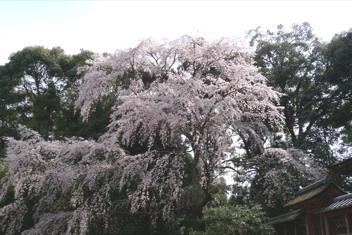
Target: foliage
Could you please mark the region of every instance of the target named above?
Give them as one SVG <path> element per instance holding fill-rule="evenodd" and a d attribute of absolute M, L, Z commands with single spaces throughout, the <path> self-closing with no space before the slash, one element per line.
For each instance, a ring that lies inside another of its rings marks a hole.
<path fill-rule="evenodd" d="M 0 89 L 1 98 L 4 102 L 1 106 L 4 112 L 1 112 L 1 117 L 2 128 L 8 128 L 4 130 L 5 136 L 15 136 L 14 129 L 17 124 L 23 124 L 37 131 L 47 139 L 51 139 L 58 135 L 67 136 L 59 124 L 69 106 L 71 96 L 77 91 L 75 90 L 80 82 L 80 76 L 77 75 L 77 68 L 84 65 L 86 60 L 92 56 L 91 52 L 82 50 L 79 54 L 71 56 L 65 54 L 61 47 L 56 47 L 49 49 L 39 46 L 27 47 L 11 55 L 8 63 L 1 67 L 0 72 L 0 85 L 4 84 Z M 67 123 L 72 123 L 73 117 L 66 117 Z"/>
<path fill-rule="evenodd" d="M 187 229 L 204 230 L 203 208 L 212 198 L 213 182 L 222 171 L 232 149 L 234 138 L 240 135 L 258 157 L 265 153 L 264 143 L 269 138 L 267 129 L 281 128 L 282 116 L 278 107 L 279 94 L 266 85 L 266 79 L 260 74 L 247 53 L 229 39 L 208 42 L 201 38 L 191 38 L 186 36 L 176 40 L 159 43 L 152 40 L 145 40 L 136 48 L 121 50 L 110 56 L 97 56 L 81 69 L 83 79 L 76 105 L 86 120 L 93 113 L 92 109 L 103 97 L 114 96 L 109 102 L 113 102 L 108 130 L 97 141 L 74 139 L 47 142 L 39 134 L 20 126 L 21 140 L 9 138 L 8 151 L 4 162 L 9 165 L 9 171 L 1 181 L 0 201 L 4 201 L 9 189 L 13 185 L 13 198 L 0 209 L 1 227 L 3 233 L 14 234 L 21 232 L 25 234 L 46 232 L 50 228 L 53 234 L 88 234 L 93 231 L 101 231 L 106 234 L 116 234 L 123 226 L 123 217 L 127 214 L 146 215 L 152 230 L 162 222 L 171 221 L 177 211 L 187 208 L 190 220 L 186 224 Z"/>
<path fill-rule="evenodd" d="M 244 229 L 248 235 L 254 235 L 265 234 L 267 235 L 274 234 L 273 228 L 269 225 L 265 223 L 267 219 L 262 209 L 259 205 L 236 205 L 234 206 L 229 205 L 212 208 L 207 206 L 204 211 L 204 220 L 206 224 L 206 231 L 204 234 L 208 235 L 227 234 L 239 234 L 240 230 Z"/>
<path fill-rule="evenodd" d="M 16 114 L 16 103 L 18 103 L 20 99 L 19 95 L 13 92 L 13 91 L 16 86 L 18 81 L 12 77 L 8 76 L 8 69 L 4 66 L 0 66 L 0 158 L 4 157 L 6 149 L 5 138 L 7 136 L 15 136 L 15 131 L 17 123 L 16 122 L 17 119 Z"/>
<path fill-rule="evenodd" d="M 313 34 L 311 26 L 307 22 L 300 25 L 294 24 L 291 31 L 286 31 L 283 25 L 279 25 L 276 32 L 269 31 L 263 32 L 258 29 L 250 31 L 251 41 L 251 45 L 255 47 L 255 59 L 263 74 L 268 78 L 269 84 L 285 95 L 281 96 L 280 105 L 284 107 L 285 123 L 284 133 L 276 133 L 277 146 L 287 148 L 293 147 L 303 150 L 308 153 L 318 161 L 323 166 L 327 166 L 336 161 L 329 146 L 337 141 L 338 134 L 337 130 L 333 131 L 329 130 L 325 120 L 329 117 L 332 109 L 337 108 L 331 105 L 334 99 L 331 93 L 331 86 L 326 80 L 324 74 L 326 66 L 326 59 L 324 55 L 325 45 Z"/>
<path fill-rule="evenodd" d="M 190 233 L 195 235 L 210 234 L 208 235 L 217 234 L 241 234 L 244 230 L 248 235 L 253 234 L 273 234 L 273 229 L 270 225 L 266 224 L 268 218 L 261 206 L 250 201 L 242 203 L 233 199 L 233 197 L 228 198 L 227 195 L 228 192 L 226 182 L 224 178 L 220 178 L 214 185 L 213 201 L 209 202 L 203 210 L 204 214 L 203 220 L 205 224 L 206 228 L 205 232 L 194 231 Z"/>
<path fill-rule="evenodd" d="M 351 91 L 352 67 L 352 62 L 351 58 L 352 54 L 352 30 L 350 30 L 336 35 L 328 45 L 325 53 L 328 63 L 326 74 L 327 80 L 331 83 L 333 88 L 331 91 L 333 97 L 339 97 L 339 99 L 331 99 L 332 104 L 335 108 L 327 121 L 333 128 L 341 128 L 344 134 L 343 138 L 343 142 L 348 145 L 351 141 L 351 128 L 352 116 L 351 109 L 352 95 Z"/>
<path fill-rule="evenodd" d="M 263 155 L 255 158 L 252 164 L 256 171 L 252 181 L 249 194 L 249 198 L 261 204 L 269 216 L 276 215 L 285 211 L 282 206 L 294 197 L 296 193 L 302 185 L 306 185 L 322 178 L 327 172 L 326 170 L 316 166 L 314 162 L 305 154 L 301 150 L 293 149 L 284 150 L 282 149 L 269 149 Z"/>
<path fill-rule="evenodd" d="M 8 75 L 17 81 L 15 91 L 21 95 L 21 100 L 16 105 L 20 113 L 21 122 L 37 130 L 44 135 L 48 136 L 53 127 L 53 123 L 57 114 L 59 114 L 60 109 L 59 94 L 63 89 L 64 77 L 64 73 L 60 65 L 69 59 L 61 48 L 57 47 L 50 49 L 46 49 L 37 45 L 36 47 L 27 47 L 22 50 L 15 53 L 10 56 L 9 61 L 5 66 L 7 69 Z"/>
<path fill-rule="evenodd" d="M 62 107 L 61 114 L 58 118 L 55 124 L 55 129 L 54 133 L 55 139 L 63 139 L 66 137 L 70 137 L 79 136 L 87 139 L 92 138 L 96 140 L 104 133 L 109 122 L 109 118 L 111 106 L 113 103 L 110 95 L 99 100 L 93 105 L 94 107 L 90 115 L 89 121 L 83 122 L 80 117 L 79 112 L 75 112 L 74 108 L 74 104 L 79 92 L 78 88 L 82 81 L 83 73 L 77 74 L 78 68 L 85 65 L 85 61 L 92 58 L 93 54 L 92 52 L 85 50 L 81 50 L 80 54 L 72 55 L 70 59 L 70 66 L 66 72 L 68 79 L 66 82 L 65 88 L 61 102 Z"/>
<path fill-rule="evenodd" d="M 125 217 L 115 210 L 125 211 L 129 209 L 121 206 L 126 198 L 121 195 L 116 181 L 121 178 L 120 166 L 116 164 L 116 160 L 123 152 L 110 152 L 106 147 L 96 142 L 73 139 L 62 142 L 55 141 L 49 142 L 44 141 L 37 133 L 22 127 L 20 128 L 21 140 L 9 139 L 8 155 L 3 162 L 8 165 L 8 172 L 1 180 L 2 188 L 0 192 L 0 230 L 2 234 L 40 234 L 49 232 L 53 234 L 87 234 L 90 226 L 102 223 L 100 228 L 107 233 L 116 234 L 118 230 L 119 217 Z"/>
<path fill-rule="evenodd" d="M 209 187 L 230 151 L 234 136 L 241 134 L 253 149 L 260 149 L 256 154 L 263 154 L 263 146 L 267 128 L 280 128 L 282 119 L 279 109 L 276 105 L 278 101 L 278 94 L 266 85 L 266 79 L 258 73 L 249 56 L 230 40 L 224 39 L 210 43 L 201 38 L 183 37 L 177 40 L 164 42 L 160 44 L 151 40 L 144 41 L 136 48 L 117 52 L 109 57 L 97 57 L 83 70 L 85 74 L 79 97 L 76 104 L 80 107 L 82 116 L 87 119 L 92 105 L 96 98 L 108 93 L 111 88 L 122 79 L 128 78 L 127 86 L 117 90 L 117 101 L 114 107 L 108 132 L 102 137 L 102 141 L 108 141 L 110 146 L 120 144 L 132 154 L 123 179 L 129 188 L 132 182 L 139 182 L 129 196 L 133 212 L 146 209 L 153 211 L 161 210 L 166 218 L 176 204 L 185 203 L 189 207 L 195 221 L 202 216 L 201 208 L 211 199 Z M 201 225 L 193 225 L 197 229 L 201 229 Z M 186 157 L 190 151 L 192 157 Z"/>
<path fill-rule="evenodd" d="M 352 72 L 351 67 L 351 32 L 344 32 L 335 36 L 330 43 L 322 43 L 313 33 L 311 26 L 307 22 L 301 25 L 293 24 L 291 30 L 287 30 L 281 25 L 277 26 L 277 31 L 262 31 L 258 28 L 250 31 L 251 44 L 255 49 L 255 60 L 261 71 L 268 79 L 269 84 L 284 95 L 280 97 L 280 104 L 284 109 L 285 123 L 283 132 L 274 131 L 274 141 L 273 146 L 288 149 L 293 147 L 301 150 L 322 167 L 328 166 L 343 158 L 349 157 L 350 150 L 349 136 L 352 117 L 351 112 L 351 96 L 350 81 Z M 293 190 L 297 190 L 299 185 L 306 185 L 312 179 L 309 174 L 302 174 L 285 164 L 286 171 L 282 169 L 279 160 L 277 164 L 271 164 L 271 169 L 282 173 L 276 175 L 275 178 L 283 178 L 290 182 Z M 267 203 L 263 200 L 260 192 L 268 188 L 263 179 L 269 175 L 261 169 L 256 173 L 251 188 L 253 197 L 265 207 Z M 274 208 L 278 208 L 287 201 L 287 197 L 291 192 L 283 190 L 283 194 L 278 192 Z M 303 156 L 303 165 L 307 166 L 306 172 L 311 170 L 312 162 L 307 163 L 307 158 Z M 275 212 L 267 207 L 267 211 Z"/>
<path fill-rule="evenodd" d="M 9 169 L 8 165 L 4 164 L 0 161 L 0 182 L 2 178 L 4 178 Z M 0 183 L 0 190 L 2 189 L 2 185 Z"/>
<path fill-rule="evenodd" d="M 324 167 L 336 161 L 338 157 L 348 156 L 352 135 L 351 115 L 352 35 L 351 30 L 336 35 L 330 43 L 322 43 L 314 34 L 307 22 L 288 31 L 280 24 L 275 31 L 252 30 L 249 35 L 255 50 L 253 62 L 250 54 L 235 42 L 225 38 L 211 42 L 204 39 L 185 36 L 175 40 L 158 42 L 151 39 L 144 40 L 137 47 L 118 51 L 113 54 L 94 55 L 89 51 L 83 50 L 77 55 L 67 56 L 61 48 L 27 47 L 11 55 L 9 63 L 0 67 L 0 157 L 4 160 L 0 165 L 0 234 L 190 234 L 236 233 L 243 222 L 266 234 L 271 232 L 264 226 L 265 217 L 257 203 L 271 216 L 281 213 L 281 206 L 289 200 L 300 186 L 304 186 L 326 174 L 316 164 Z M 224 193 L 231 186 L 216 182 L 227 171 L 233 172 L 235 181 L 229 203 Z M 350 186 L 351 178 L 341 179 L 341 187 Z M 18 124 L 25 125 L 37 131 L 28 129 Z"/>

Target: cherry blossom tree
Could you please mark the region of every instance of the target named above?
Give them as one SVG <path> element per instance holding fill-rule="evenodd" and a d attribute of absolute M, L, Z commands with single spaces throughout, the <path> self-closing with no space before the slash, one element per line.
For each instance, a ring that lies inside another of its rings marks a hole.
<path fill-rule="evenodd" d="M 123 210 L 124 199 L 119 197 L 119 185 L 115 182 L 121 178 L 121 169 L 117 162 L 118 157 L 124 154 L 115 148 L 111 151 L 100 142 L 77 139 L 68 139 L 63 142 L 46 142 L 38 133 L 20 125 L 19 132 L 22 137 L 19 141 L 9 137 L 7 157 L 2 164 L 2 168 L 7 168 L 7 174 L 0 180 L 0 234 L 40 234 L 81 234 L 94 233 L 89 223 L 93 221 L 104 224 L 103 230 L 109 234 L 117 234 L 119 230 L 115 227 L 123 220 L 121 215 L 116 213 L 117 208 Z"/>
<path fill-rule="evenodd" d="M 116 82 L 128 78 L 127 88 L 119 90 L 116 94 L 117 98 L 108 132 L 100 139 L 112 146 L 121 144 L 133 152 L 137 146 L 144 146 L 143 150 L 128 157 L 129 163 L 126 167 L 121 182 L 123 186 L 130 187 L 130 182 L 138 182 L 135 190 L 130 192 L 131 208 L 134 212 L 146 209 L 154 211 L 162 209 L 165 217 L 179 203 L 186 203 L 196 218 L 201 217 L 202 209 L 207 202 L 211 200 L 211 185 L 223 165 L 231 150 L 234 136 L 241 134 L 254 149 L 260 149 L 259 154 L 263 152 L 263 141 L 268 138 L 266 128 L 281 128 L 282 116 L 277 105 L 279 94 L 266 85 L 266 80 L 252 63 L 250 56 L 232 41 L 228 39 L 223 39 L 210 43 L 201 38 L 191 38 L 186 36 L 176 40 L 159 43 L 152 40 L 145 40 L 136 48 L 117 52 L 109 57 L 97 57 L 84 69 L 85 75 L 76 106 L 81 108 L 83 117 L 88 119 L 91 106 L 98 98 L 107 93 Z"/>
<path fill-rule="evenodd" d="M 283 117 L 278 106 L 279 94 L 266 84 L 266 78 L 259 73 L 248 53 L 234 41 L 226 38 L 211 42 L 202 39 L 185 36 L 175 40 L 157 42 L 151 39 L 144 40 L 135 48 L 117 51 L 111 56 L 96 55 L 81 71 L 84 75 L 76 105 L 84 119 L 88 119 L 95 102 L 104 96 L 113 94 L 116 98 L 107 132 L 97 141 L 70 139 L 63 141 L 46 142 L 37 134 L 21 126 L 22 140 L 8 139 L 8 153 L 2 165 L 9 170 L 1 180 L 0 201 L 0 231 L 13 235 L 22 231 L 26 234 L 39 233 L 51 228 L 54 234 L 86 234 L 91 231 L 93 224 L 99 221 L 101 229 L 111 234 L 118 233 L 119 212 L 148 213 L 154 222 L 161 217 L 167 221 L 175 211 L 186 208 L 193 217 L 193 230 L 204 230 L 204 225 L 200 222 L 203 207 L 210 201 L 214 192 L 213 183 L 230 161 L 235 140 L 240 139 L 253 156 L 263 157 L 270 146 L 270 129 L 281 129 Z M 271 149 L 271 155 L 276 149 Z"/>

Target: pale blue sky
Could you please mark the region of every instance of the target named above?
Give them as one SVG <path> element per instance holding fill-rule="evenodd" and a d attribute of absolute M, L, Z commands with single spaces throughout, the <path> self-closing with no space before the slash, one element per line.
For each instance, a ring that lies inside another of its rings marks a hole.
<path fill-rule="evenodd" d="M 287 28 L 293 23 L 300 23 L 307 21 L 311 24 L 316 35 L 328 41 L 334 34 L 352 28 L 350 12 L 352 8 L 352 1 L 263 1 L 143 1 L 52 1 L 48 0 L 36 1 L 18 1 L 0 1 L 0 65 L 4 64 L 11 53 L 21 50 L 25 47 L 39 45 L 49 48 L 60 46 L 69 54 L 78 53 L 81 48 L 91 50 L 98 53 L 107 52 L 111 53 L 116 49 L 134 46 L 142 39 L 150 37 L 160 38 L 162 37 L 175 38 L 185 34 L 202 36 L 211 39 L 227 36 L 244 38 L 248 30 L 261 26 L 265 28 L 280 24 L 284 24 Z"/>

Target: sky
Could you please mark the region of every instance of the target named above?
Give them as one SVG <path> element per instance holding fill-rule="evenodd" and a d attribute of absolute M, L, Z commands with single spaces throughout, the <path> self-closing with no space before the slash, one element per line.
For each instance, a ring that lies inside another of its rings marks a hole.
<path fill-rule="evenodd" d="M 192 36 L 201 36 L 209 40 L 225 37 L 233 37 L 245 40 L 246 32 L 259 26 L 265 29 L 272 29 L 279 24 L 283 24 L 288 30 L 293 23 L 300 24 L 306 21 L 310 23 L 314 33 L 324 41 L 330 41 L 333 35 L 352 29 L 352 22 L 350 12 L 352 8 L 352 1 L 251 1 L 185 1 L 121 1 L 117 0 L 105 1 L 74 1 L 64 0 L 60 1 L 46 0 L 36 1 L 0 0 L 0 65 L 7 63 L 10 55 L 28 46 L 42 46 L 49 48 L 60 46 L 68 55 L 77 54 L 82 49 L 90 50 L 97 53 L 112 53 L 117 49 L 137 46 L 141 40 L 151 37 L 158 39 L 167 38 L 174 39 L 186 34 Z"/>

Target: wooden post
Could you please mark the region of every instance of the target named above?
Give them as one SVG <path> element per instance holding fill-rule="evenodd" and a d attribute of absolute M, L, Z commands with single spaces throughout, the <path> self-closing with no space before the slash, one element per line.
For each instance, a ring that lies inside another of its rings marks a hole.
<path fill-rule="evenodd" d="M 311 212 L 307 211 L 306 214 L 306 227 L 307 235 L 314 235 L 313 217 L 313 214 Z"/>
<path fill-rule="evenodd" d="M 329 221 L 326 215 L 324 213 L 324 221 L 325 225 L 326 235 L 330 235 L 330 230 Z"/>
<path fill-rule="evenodd" d="M 350 233 L 351 233 L 349 226 L 348 215 L 346 212 L 344 218 L 345 218 L 345 222 L 347 230 L 348 235 Z"/>
<path fill-rule="evenodd" d="M 327 232 L 324 233 L 324 222 L 322 214 L 320 212 L 319 216 L 320 220 L 320 227 L 322 235 L 323 235 Z"/>

